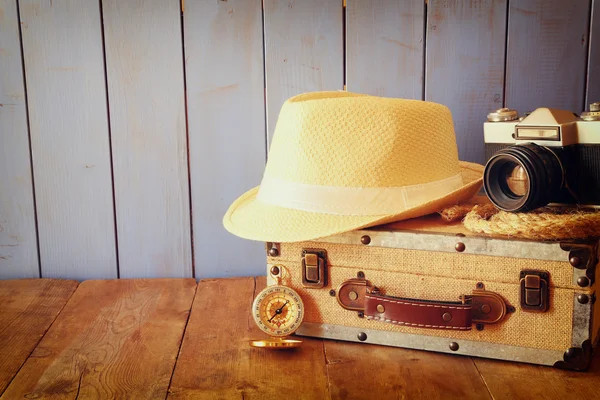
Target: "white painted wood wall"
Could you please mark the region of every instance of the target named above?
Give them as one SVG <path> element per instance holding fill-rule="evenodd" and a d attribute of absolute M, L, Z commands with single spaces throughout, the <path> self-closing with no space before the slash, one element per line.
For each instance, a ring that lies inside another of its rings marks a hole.
<path fill-rule="evenodd" d="M 581 113 L 589 103 L 600 100 L 600 0 L 346 0 L 249 0 L 175 0 L 0 0 L 0 279 L 24 277 L 56 277 L 77 279 L 129 277 L 220 277 L 264 274 L 264 244 L 240 239 L 225 231 L 220 220 L 232 200 L 260 182 L 271 138 L 281 104 L 292 95 L 315 90 L 346 90 L 385 96 L 424 99 L 444 103 L 452 109 L 461 159 L 484 163 L 482 123 L 488 111 L 506 105 L 526 112 L 540 106 L 559 107 Z"/>

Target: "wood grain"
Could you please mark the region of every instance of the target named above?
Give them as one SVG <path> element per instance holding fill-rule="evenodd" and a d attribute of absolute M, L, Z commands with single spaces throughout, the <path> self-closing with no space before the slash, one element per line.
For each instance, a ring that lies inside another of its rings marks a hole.
<path fill-rule="evenodd" d="M 266 158 L 265 139 L 264 70 L 263 64 L 262 13 L 261 0 L 236 0 L 208 2 L 199 0 L 186 0 L 184 16 L 184 34 L 187 80 L 189 144 L 196 277 L 252 276 L 264 273 L 264 243 L 238 238 L 224 229 L 222 219 L 230 204 L 246 191 L 260 183 Z"/>
<path fill-rule="evenodd" d="M 110 116 L 113 150 L 115 200 L 120 273 L 122 277 L 192 277 L 190 216 L 182 45 L 179 1 L 143 0 L 120 1 L 107 0 L 102 2 L 103 9 Z"/>
<path fill-rule="evenodd" d="M 585 109 L 588 111 L 589 103 L 600 102 L 600 0 L 592 0 L 591 16 L 590 21 L 589 51 L 587 76 Z"/>
<path fill-rule="evenodd" d="M 77 287 L 78 282 L 67 280 L 39 279 L 0 280 L 0 396 L 39 342 Z"/>
<path fill-rule="evenodd" d="M 367 398 L 382 399 L 411 399 L 415 398 L 434 399 L 492 399 L 470 357 L 457 356 L 366 344 L 325 341 L 324 344 L 331 399 L 363 399 Z"/>
<path fill-rule="evenodd" d="M 105 281 L 100 280 L 82 282 L 57 319 L 5 392 L 2 399 L 49 397 L 63 399 L 79 397 L 84 398 L 165 398 L 196 287 L 195 279 L 169 279 L 135 280 L 122 279 Z"/>
<path fill-rule="evenodd" d="M 300 348 L 289 351 L 271 351 L 250 347 L 249 340 L 268 338 L 256 326 L 250 312 L 254 296 L 265 287 L 265 280 L 263 276 L 256 281 L 252 278 L 243 278 L 200 281 L 194 304 L 169 392 L 169 398 L 250 399 L 278 399 L 282 398 L 311 399 L 327 398 L 327 380 L 324 362 L 323 345 L 321 340 L 304 338 Z M 198 367 L 198 361 L 202 359 L 202 368 Z"/>
<path fill-rule="evenodd" d="M 392 2 L 385 0 L 348 0 L 346 7 L 346 83 L 347 91 L 365 93 L 379 96 L 422 99 L 424 83 L 423 78 L 424 31 L 425 9 L 423 0 Z"/>
<path fill-rule="evenodd" d="M 78 285 L 73 281 L 38 279 L 0 281 L 0 393 L 2 399 L 29 398 L 187 398 L 234 399 L 244 398 L 355 399 L 373 398 L 474 399 L 591 399 L 597 397 L 597 387 L 600 382 L 600 357 L 596 356 L 588 372 L 574 372 L 548 367 L 382 346 L 300 337 L 304 343 L 299 349 L 288 351 L 266 351 L 249 347 L 248 340 L 266 338 L 253 322 L 250 311 L 253 298 L 265 285 L 265 277 L 202 280 L 197 288 L 194 279 L 172 279 L 88 281 Z"/>
<path fill-rule="evenodd" d="M 264 18 L 267 118 L 268 143 L 270 143 L 282 104 L 289 98 L 297 94 L 314 91 L 343 89 L 343 53 L 342 2 L 338 0 L 264 0 Z"/>
<path fill-rule="evenodd" d="M 508 38 L 506 76 L 506 106 L 517 110 L 521 113 L 529 112 L 539 107 L 552 107 L 565 109 L 578 113 L 583 110 L 587 48 L 590 1 L 586 0 L 565 1 L 561 0 L 525 0 L 510 3 L 508 26 Z"/>
<path fill-rule="evenodd" d="M 21 19 L 28 102 L 38 224 L 41 269 L 43 277 L 64 277 L 72 279 L 95 278 L 108 278 L 117 276 L 109 142 L 100 14 L 97 0 L 58 0 L 51 2 L 25 0 L 20 2 Z"/>
<path fill-rule="evenodd" d="M 549 367 L 518 363 L 505 362 L 496 360 L 473 358 L 475 364 L 492 395 L 495 400 L 521 400 L 537 399 L 541 400 L 562 399 L 593 399 L 598 398 L 598 386 L 600 382 L 600 358 L 596 355 L 589 370 L 584 372 L 567 371 Z"/>
<path fill-rule="evenodd" d="M 504 44 L 506 29 L 506 0 L 497 1 L 479 0 L 466 2 L 455 0 L 430 0 L 428 4 L 428 18 L 427 27 L 425 100 L 437 102 L 448 106 L 452 112 L 460 160 L 483 163 L 484 156 L 483 122 L 490 111 L 502 107 L 504 67 Z"/>
<path fill-rule="evenodd" d="M 30 155 L 22 61 L 17 4 L 14 0 L 0 0 L 0 279 L 39 277 L 39 262 L 38 257 Z"/>

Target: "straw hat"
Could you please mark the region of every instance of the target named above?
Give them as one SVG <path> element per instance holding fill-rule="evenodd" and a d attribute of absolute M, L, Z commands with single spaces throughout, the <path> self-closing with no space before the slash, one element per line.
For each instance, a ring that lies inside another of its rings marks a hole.
<path fill-rule="evenodd" d="M 482 187 L 483 165 L 459 161 L 451 113 L 447 106 L 418 100 L 385 98 L 346 92 L 313 92 L 292 97 L 284 103 L 280 112 L 261 184 L 247 192 L 234 201 L 223 218 L 225 229 L 245 239 L 276 242 L 307 241 L 348 231 L 425 215 L 470 198 Z"/>

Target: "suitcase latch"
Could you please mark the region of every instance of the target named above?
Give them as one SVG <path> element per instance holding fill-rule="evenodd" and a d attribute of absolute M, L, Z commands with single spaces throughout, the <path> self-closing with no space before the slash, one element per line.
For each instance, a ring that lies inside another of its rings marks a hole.
<path fill-rule="evenodd" d="M 302 283 L 303 287 L 312 288 L 323 288 L 326 284 L 327 276 L 326 271 L 327 259 L 325 250 L 315 249 L 302 249 Z"/>
<path fill-rule="evenodd" d="M 549 296 L 548 279 L 548 273 L 543 271 L 523 270 L 520 274 L 520 283 L 521 287 L 520 294 L 520 299 L 521 307 L 524 311 L 539 312 L 544 312 L 548 310 L 548 300 Z"/>

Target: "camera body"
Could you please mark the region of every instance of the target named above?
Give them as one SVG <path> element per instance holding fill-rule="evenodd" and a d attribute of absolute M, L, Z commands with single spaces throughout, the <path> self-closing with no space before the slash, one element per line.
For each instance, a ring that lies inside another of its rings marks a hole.
<path fill-rule="evenodd" d="M 487 161 L 484 172 L 484 188 L 489 199 L 499 208 L 506 211 L 519 212 L 527 211 L 550 204 L 600 206 L 600 103 L 592 103 L 589 112 L 582 112 L 580 116 L 570 111 L 548 108 L 539 108 L 522 117 L 514 110 L 503 108 L 490 113 L 484 125 L 485 156 Z"/>

